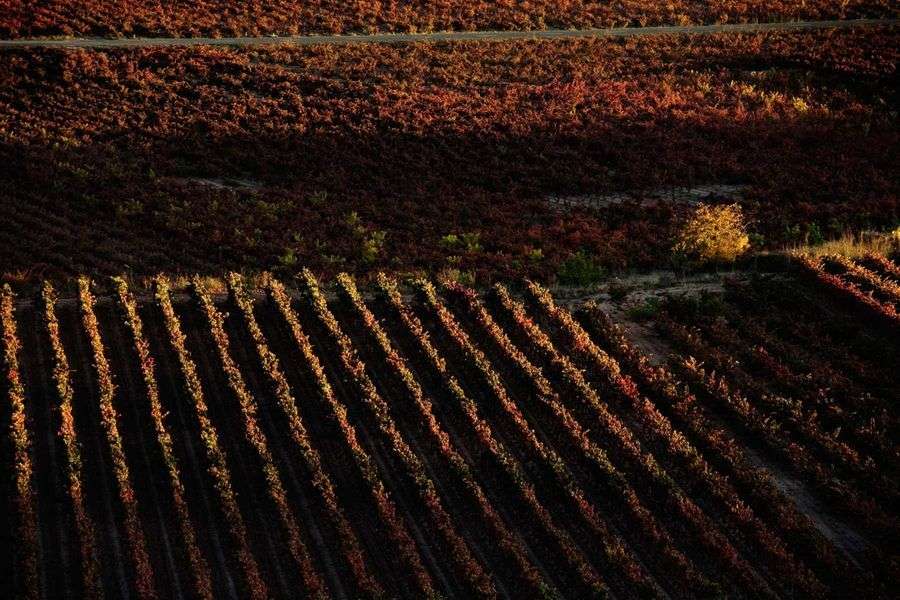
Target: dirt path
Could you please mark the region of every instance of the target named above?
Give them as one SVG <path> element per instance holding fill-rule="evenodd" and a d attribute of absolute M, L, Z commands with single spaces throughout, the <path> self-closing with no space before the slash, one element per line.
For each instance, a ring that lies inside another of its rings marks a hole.
<path fill-rule="evenodd" d="M 633 317 L 628 310 L 655 298 L 683 295 L 696 295 L 702 292 L 718 292 L 723 290 L 722 276 L 700 276 L 668 281 L 672 274 L 667 272 L 630 276 L 615 280 L 615 284 L 630 289 L 626 298 L 617 302 L 610 298 L 608 285 L 591 295 L 576 289 L 569 290 L 559 289 L 555 291 L 560 303 L 571 308 L 588 299 L 593 300 L 623 328 L 631 341 L 656 365 L 664 365 L 669 355 L 675 352 L 667 340 L 660 336 L 648 322 Z M 868 567 L 866 556 L 871 547 L 868 541 L 851 524 L 835 515 L 816 497 L 808 485 L 787 471 L 780 465 L 754 448 L 753 440 L 739 435 L 731 428 L 732 433 L 741 441 L 741 448 L 754 467 L 768 471 L 777 487 L 785 496 L 793 501 L 798 510 L 808 517 L 823 536 L 831 542 L 849 559 L 858 566 Z"/>
<path fill-rule="evenodd" d="M 866 26 L 894 26 L 900 23 L 900 19 L 857 19 L 852 20 L 804 21 L 761 23 L 748 23 L 684 26 L 628 27 L 597 29 L 510 31 L 473 31 L 418 33 L 396 33 L 325 35 L 273 36 L 211 38 L 205 37 L 183 38 L 160 38 L 146 37 L 124 38 L 89 38 L 0 40 L 0 49 L 31 47 L 58 48 L 93 48 L 97 49 L 160 46 L 255 46 L 285 44 L 304 46 L 315 45 L 342 45 L 368 43 L 449 42 L 468 41 L 497 41 L 596 38 L 620 38 L 646 36 L 691 34 L 750 33 L 773 31 L 830 29 Z"/>
<path fill-rule="evenodd" d="M 799 511 L 809 518 L 820 533 L 832 543 L 858 567 L 869 568 L 867 556 L 871 550 L 871 546 L 862 534 L 853 527 L 851 523 L 834 515 L 814 495 L 808 484 L 795 477 L 773 461 L 765 457 L 746 443 L 743 447 L 744 453 L 754 467 L 768 471 L 777 488 L 788 498 L 792 500 Z"/>

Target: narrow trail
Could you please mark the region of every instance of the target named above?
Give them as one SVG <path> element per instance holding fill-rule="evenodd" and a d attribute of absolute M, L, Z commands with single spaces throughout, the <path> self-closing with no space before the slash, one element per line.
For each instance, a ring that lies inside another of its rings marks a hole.
<path fill-rule="evenodd" d="M 232 37 L 212 38 L 206 37 L 171 38 L 157 37 L 107 38 L 33 39 L 0 40 L 0 49 L 31 48 L 82 48 L 105 49 L 142 47 L 237 46 L 294 45 L 298 46 L 388 43 L 540 40 L 598 38 L 620 38 L 671 35 L 703 35 L 727 33 L 756 33 L 763 32 L 851 28 L 857 27 L 892 26 L 900 25 L 900 19 L 856 19 L 848 20 L 802 21 L 679 26 L 629 27 L 594 29 L 571 29 L 483 31 L 457 31 L 422 33 L 397 33 Z"/>

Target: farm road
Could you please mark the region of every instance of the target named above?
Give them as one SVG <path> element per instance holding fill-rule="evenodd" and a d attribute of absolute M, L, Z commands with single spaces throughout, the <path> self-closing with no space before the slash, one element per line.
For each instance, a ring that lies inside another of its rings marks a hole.
<path fill-rule="evenodd" d="M 735 33 L 846 28 L 868 26 L 895 26 L 900 24 L 900 19 L 858 19 L 849 20 L 775 22 L 683 26 L 627 27 L 601 29 L 506 31 L 473 31 L 418 33 L 403 34 L 399 33 L 239 37 L 207 38 L 200 37 L 184 38 L 161 38 L 147 37 L 125 38 L 89 38 L 0 40 L 0 49 L 31 47 L 58 48 L 93 48 L 97 49 L 163 46 L 255 46 L 285 44 L 304 46 L 313 45 L 342 45 L 368 43 L 450 42 L 465 41 L 497 41 L 596 38 L 618 38 L 667 35 Z"/>

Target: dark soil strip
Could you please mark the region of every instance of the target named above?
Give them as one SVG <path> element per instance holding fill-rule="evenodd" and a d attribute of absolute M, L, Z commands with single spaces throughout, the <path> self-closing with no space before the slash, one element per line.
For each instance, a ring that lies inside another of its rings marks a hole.
<path fill-rule="evenodd" d="M 191 418 L 191 408 L 177 364 L 177 360 L 166 341 L 166 333 L 159 308 L 148 304 L 142 307 L 140 314 L 146 330 L 145 335 L 157 365 L 157 381 L 159 388 L 160 400 L 169 416 L 168 421 L 178 462 L 182 467 L 182 476 L 191 515 L 195 517 L 199 543 L 205 556 L 209 558 L 217 597 L 224 597 L 236 600 L 237 596 L 233 572 L 240 572 L 240 568 L 230 562 L 233 558 L 228 546 L 223 547 L 223 540 L 228 540 L 228 534 L 211 479 L 207 472 L 202 450 L 198 453 L 199 429 L 196 420 Z"/>
<path fill-rule="evenodd" d="M 56 433 L 59 424 L 58 411 L 53 409 L 59 404 L 47 374 L 53 371 L 41 331 L 42 318 L 39 310 L 19 310 L 17 316 L 21 344 L 20 365 L 28 401 L 28 424 L 33 439 L 34 482 L 38 507 L 38 521 L 41 525 L 42 552 L 41 567 L 45 574 L 43 592 L 47 598 L 70 597 L 73 592 L 73 581 L 80 581 L 72 572 L 73 558 L 70 554 L 71 540 L 76 539 L 72 531 L 71 513 L 68 509 L 66 491 L 60 467 L 64 460 L 61 456 Z M 76 555 L 75 564 L 79 564 Z"/>
<path fill-rule="evenodd" d="M 254 348 L 254 343 L 242 319 L 238 319 L 239 308 L 229 307 L 230 317 L 226 320 L 227 332 L 232 342 L 232 350 L 235 361 L 243 367 L 242 371 L 248 388 L 257 400 L 259 422 L 267 437 L 277 467 L 282 475 L 286 492 L 295 513 L 306 529 L 306 545 L 317 560 L 320 571 L 325 575 L 332 594 L 339 598 L 349 597 L 345 585 L 353 580 L 352 574 L 340 557 L 340 542 L 333 532 L 324 530 L 322 525 L 327 525 L 329 518 L 315 500 L 317 493 L 311 486 L 303 483 L 309 481 L 309 476 L 301 461 L 294 460 L 289 450 L 290 436 L 278 428 L 276 423 L 280 410 L 268 386 L 263 383 L 268 380 Z"/>
<path fill-rule="evenodd" d="M 176 305 L 187 340 L 187 347 L 196 364 L 209 409 L 209 415 L 219 434 L 219 439 L 226 454 L 232 481 L 241 511 L 246 521 L 250 541 L 264 579 L 270 587 L 270 593 L 278 590 L 281 597 L 287 598 L 291 596 L 290 590 L 302 589 L 296 569 L 284 565 L 281 560 L 291 555 L 281 542 L 277 529 L 278 519 L 275 508 L 266 492 L 267 488 L 259 460 L 245 438 L 244 425 L 237 401 L 232 394 L 220 365 L 211 335 L 206 329 L 204 318 L 192 301 L 186 304 Z"/>
<path fill-rule="evenodd" d="M 119 426 L 132 474 L 132 480 L 144 523 L 150 557 L 156 577 L 156 585 L 162 597 L 183 598 L 185 581 L 190 585 L 190 574 L 184 570 L 190 562 L 184 553 L 176 554 L 173 548 L 180 536 L 170 504 L 166 499 L 171 498 L 171 491 L 162 475 L 166 472 L 149 416 L 150 410 L 135 354 L 124 340 L 120 324 L 122 320 L 118 314 L 110 312 L 110 306 L 98 305 L 96 310 L 102 336 L 107 347 L 111 367 L 116 385 L 116 409 L 120 416 Z"/>
<path fill-rule="evenodd" d="M 61 341 L 72 365 L 78 365 L 73 370 L 73 411 L 79 439 L 83 441 L 84 485 L 89 501 L 92 493 L 100 496 L 99 501 L 88 502 L 88 509 L 98 526 L 98 541 L 102 541 L 103 554 L 100 564 L 112 566 L 104 569 L 104 580 L 107 590 L 116 590 L 115 596 L 129 598 L 134 592 L 129 583 L 133 580 L 131 567 L 126 549 L 129 542 L 121 533 L 118 526 L 122 521 L 123 513 L 116 489 L 116 484 L 111 469 L 109 452 L 103 443 L 104 435 L 101 429 L 98 399 L 99 393 L 91 372 L 92 359 L 86 336 L 82 329 L 76 305 L 64 307 L 58 305 Z"/>

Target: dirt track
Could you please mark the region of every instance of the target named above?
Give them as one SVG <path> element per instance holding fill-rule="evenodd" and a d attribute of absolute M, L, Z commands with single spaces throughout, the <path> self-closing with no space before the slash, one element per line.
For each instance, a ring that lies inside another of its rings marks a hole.
<path fill-rule="evenodd" d="M 696 35 L 724 33 L 751 33 L 771 31 L 806 30 L 868 26 L 896 26 L 900 20 L 894 19 L 860 19 L 854 20 L 810 21 L 730 24 L 694 26 L 627 27 L 602 29 L 514 31 L 475 31 L 404 34 L 386 33 L 375 34 L 275 36 L 207 38 L 161 38 L 145 37 L 106 39 L 100 38 L 0 40 L 0 49 L 31 47 L 58 48 L 125 48 L 159 46 L 253 46 L 287 44 L 304 46 L 313 45 L 342 45 L 366 43 L 390 43 L 529 40 L 591 38 L 619 38 L 647 36 L 692 34 Z"/>

